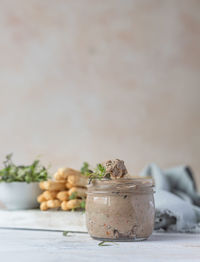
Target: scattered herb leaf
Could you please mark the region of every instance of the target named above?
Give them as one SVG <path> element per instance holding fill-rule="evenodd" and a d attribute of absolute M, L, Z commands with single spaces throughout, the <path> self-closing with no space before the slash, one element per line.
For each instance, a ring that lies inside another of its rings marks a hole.
<path fill-rule="evenodd" d="M 114 243 L 111 241 L 100 241 L 102 242 L 98 243 L 98 246 L 111 246 L 111 244 L 105 244 L 108 243 Z"/>
<path fill-rule="evenodd" d="M 67 231 L 63 231 L 63 236 L 67 236 L 69 232 Z"/>

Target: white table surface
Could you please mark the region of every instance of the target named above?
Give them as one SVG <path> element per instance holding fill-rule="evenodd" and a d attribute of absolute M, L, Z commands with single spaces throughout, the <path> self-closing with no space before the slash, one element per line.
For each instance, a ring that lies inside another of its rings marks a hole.
<path fill-rule="evenodd" d="M 77 262 L 84 261 L 86 262 L 93 261 L 97 262 L 114 261 L 126 262 L 131 261 L 135 262 L 140 261 L 156 262 L 171 261 L 175 262 L 178 261 L 182 262 L 189 261 L 193 262 L 200 261 L 200 235 L 196 234 L 185 234 L 163 233 L 154 233 L 149 240 L 140 242 L 131 242 L 113 243 L 109 246 L 98 246 L 99 241 L 91 239 L 87 233 L 70 233 L 65 237 L 62 232 L 44 231 L 14 230 L 0 229 L 0 261 L 29 262 L 41 262 L 45 261 L 49 262 L 53 261 Z"/>
<path fill-rule="evenodd" d="M 0 210 L 0 228 L 3 227 L 23 228 L 40 229 L 59 230 L 68 231 L 76 231 L 87 232 L 86 224 L 85 213 L 76 211 L 72 212 L 60 211 L 53 210 L 47 211 L 41 211 L 38 209 L 33 210 L 15 210 L 17 211 Z"/>

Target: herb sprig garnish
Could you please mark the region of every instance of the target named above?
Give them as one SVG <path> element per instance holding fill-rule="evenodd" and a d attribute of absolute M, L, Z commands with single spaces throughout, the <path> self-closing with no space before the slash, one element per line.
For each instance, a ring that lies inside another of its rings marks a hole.
<path fill-rule="evenodd" d="M 87 175 L 93 172 L 93 171 L 89 169 L 89 164 L 86 162 L 84 162 L 83 165 L 80 170 L 82 174 Z"/>
<path fill-rule="evenodd" d="M 6 156 L 6 160 L 2 163 L 4 164 L 4 168 L 0 170 L 0 182 L 24 182 L 28 183 L 35 182 L 39 182 L 44 181 L 48 179 L 48 173 L 47 169 L 43 166 L 40 165 L 40 161 L 39 160 L 35 160 L 32 164 L 28 166 L 20 165 L 19 166 L 15 165 L 12 161 L 12 154 L 10 154 Z"/>
<path fill-rule="evenodd" d="M 106 170 L 104 166 L 101 164 L 97 164 L 96 168 L 92 171 L 93 170 L 89 169 L 89 164 L 86 162 L 84 162 L 82 167 L 81 169 L 81 173 L 87 177 L 89 178 L 89 184 L 93 179 L 97 179 L 100 180 L 104 178 L 110 179 L 110 175 L 108 174 L 106 174 Z"/>

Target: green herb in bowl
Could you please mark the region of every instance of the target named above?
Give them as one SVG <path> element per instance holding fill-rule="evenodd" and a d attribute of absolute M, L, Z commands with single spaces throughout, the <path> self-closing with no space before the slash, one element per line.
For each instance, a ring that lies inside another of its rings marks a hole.
<path fill-rule="evenodd" d="M 48 180 L 48 172 L 46 168 L 40 164 L 40 160 L 36 160 L 30 165 L 15 165 L 12 161 L 12 154 L 8 154 L 4 163 L 4 167 L 0 171 L 0 200 L 4 205 L 8 209 L 12 210 L 17 209 L 29 209 L 38 207 L 37 196 L 42 193 L 39 187 L 39 182 Z"/>
<path fill-rule="evenodd" d="M 48 179 L 48 173 L 47 169 L 43 166 L 40 165 L 40 161 L 39 160 L 35 160 L 31 165 L 23 166 L 25 165 L 18 165 L 20 166 L 15 165 L 12 161 L 12 154 L 10 154 L 6 156 L 6 160 L 2 163 L 4 163 L 4 168 L 0 170 L 0 182 L 8 182 L 6 183 L 15 182 L 24 182 L 28 183 L 35 182 L 39 182 L 44 181 Z"/>

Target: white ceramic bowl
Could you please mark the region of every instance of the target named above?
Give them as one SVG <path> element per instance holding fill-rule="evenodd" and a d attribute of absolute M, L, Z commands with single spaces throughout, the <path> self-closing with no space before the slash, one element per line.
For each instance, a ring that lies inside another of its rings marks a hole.
<path fill-rule="evenodd" d="M 14 182 L 8 183 L 4 182 L 0 182 L 0 201 L 7 209 L 12 210 L 28 209 L 37 208 L 39 205 L 37 201 L 37 197 L 40 193 L 41 195 L 41 190 L 39 187 L 39 183 L 35 182 L 31 183 L 21 182 Z"/>

